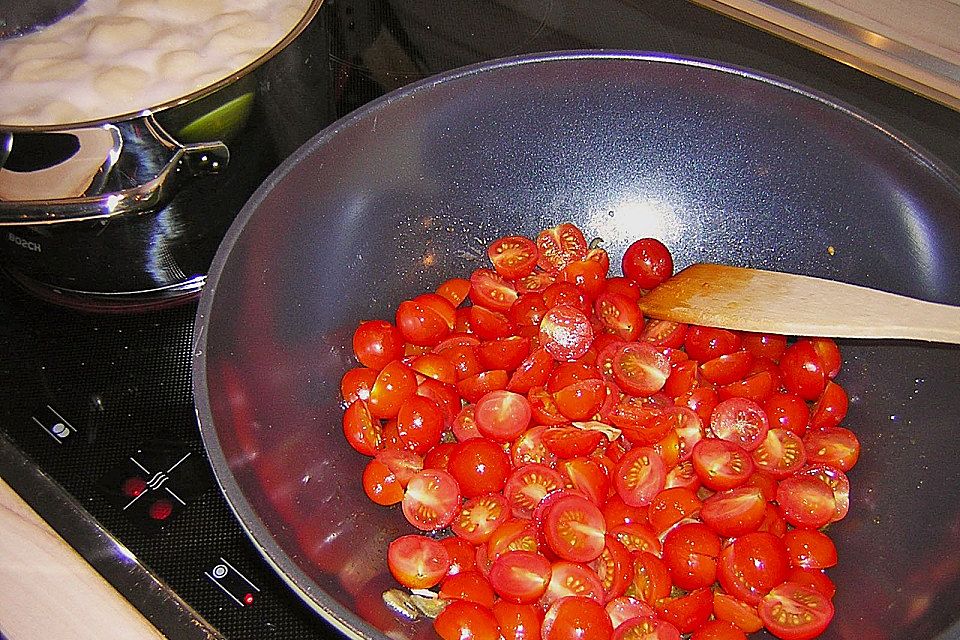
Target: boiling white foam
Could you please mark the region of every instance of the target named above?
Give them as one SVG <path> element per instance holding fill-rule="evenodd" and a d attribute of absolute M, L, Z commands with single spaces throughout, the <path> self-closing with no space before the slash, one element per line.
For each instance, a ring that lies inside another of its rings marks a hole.
<path fill-rule="evenodd" d="M 59 126 L 82 122 L 113 119 L 175 101 L 223 80 L 263 56 L 295 28 L 310 8 L 311 0 L 87 0 L 77 11 L 44 29 L 0 43 L 0 126 Z"/>

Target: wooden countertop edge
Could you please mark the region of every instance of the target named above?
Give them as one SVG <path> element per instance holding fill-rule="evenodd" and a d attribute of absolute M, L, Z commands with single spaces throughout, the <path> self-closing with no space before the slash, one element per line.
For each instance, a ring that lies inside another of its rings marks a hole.
<path fill-rule="evenodd" d="M 786 12 L 768 6 L 758 0 L 692 0 L 693 2 L 778 36 L 869 74 L 940 103 L 960 112 L 960 84 L 923 66 L 844 36 Z"/>
<path fill-rule="evenodd" d="M 70 638 L 74 640 L 123 640 L 164 639 L 163 635 L 151 624 L 70 546 L 5 482 L 0 478 L 0 586 L 0 634 L 7 640 L 47 640 L 53 638 Z"/>

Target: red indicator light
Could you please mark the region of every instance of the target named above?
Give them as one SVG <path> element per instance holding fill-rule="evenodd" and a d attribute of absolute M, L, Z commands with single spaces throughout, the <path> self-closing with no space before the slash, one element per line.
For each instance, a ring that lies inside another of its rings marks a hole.
<path fill-rule="evenodd" d="M 243 598 L 244 603 L 247 605 L 252 605 L 254 601 L 254 597 L 252 593 L 247 593 Z"/>
<path fill-rule="evenodd" d="M 149 509 L 149 515 L 153 520 L 162 521 L 167 519 L 173 513 L 173 505 L 168 500 L 160 499 L 152 504 Z"/>
<path fill-rule="evenodd" d="M 124 479 L 122 483 L 121 488 L 122 494 L 128 497 L 135 498 L 143 494 L 147 487 L 146 481 L 139 477 L 135 476 Z"/>

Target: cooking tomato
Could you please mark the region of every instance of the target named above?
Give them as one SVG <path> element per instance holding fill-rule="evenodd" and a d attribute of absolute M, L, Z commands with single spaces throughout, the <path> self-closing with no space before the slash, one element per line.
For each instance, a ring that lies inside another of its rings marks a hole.
<path fill-rule="evenodd" d="M 377 377 L 371 390 L 367 406 L 371 415 L 378 418 L 395 418 L 405 401 L 416 394 L 417 387 L 416 374 L 407 366 L 398 360 L 394 360 L 383 367 Z"/>
<path fill-rule="evenodd" d="M 816 400 L 822 393 L 825 387 L 827 379 L 823 364 L 812 343 L 808 340 L 799 340 L 787 348 L 780 360 L 779 365 L 783 378 L 784 385 L 788 391 L 795 394 L 808 401 Z"/>
<path fill-rule="evenodd" d="M 397 415 L 397 428 L 400 441 L 404 448 L 422 455 L 439 443 L 444 426 L 444 413 L 436 403 L 425 397 L 418 395 L 413 395 L 403 403 Z"/>
<path fill-rule="evenodd" d="M 606 542 L 606 525 L 601 511 L 594 503 L 583 497 L 571 494 L 559 498 L 546 509 L 543 525 L 543 534 L 551 550 L 562 559 L 577 562 L 588 562 L 597 558 L 603 550 Z"/>
<path fill-rule="evenodd" d="M 506 498 L 501 493 L 491 493 L 477 496 L 466 501 L 458 511 L 451 523 L 451 529 L 455 535 L 473 544 L 479 544 L 486 543 L 497 528 L 511 517 L 511 510 Z"/>
<path fill-rule="evenodd" d="M 663 541 L 663 559 L 669 570 L 673 584 L 683 589 L 692 590 L 710 586 L 715 582 L 717 570 L 717 559 L 720 553 L 721 544 L 720 537 L 707 525 L 698 522 L 682 523 L 669 531 Z"/>
<path fill-rule="evenodd" d="M 672 488 L 666 488 L 655 496 L 648 507 L 648 517 L 650 525 L 658 536 L 664 533 L 676 524 L 687 518 L 693 517 L 700 512 L 703 503 L 697 496 L 695 491 L 686 487 L 676 487 Z"/>
<path fill-rule="evenodd" d="M 783 478 L 795 472 L 804 466 L 807 457 L 803 440 L 795 433 L 786 429 L 774 428 L 769 430 L 759 445 L 752 453 L 752 458 L 757 468 L 776 478 Z"/>
<path fill-rule="evenodd" d="M 407 486 L 402 502 L 402 510 L 409 523 L 421 530 L 428 531 L 440 529 L 449 525 L 453 520 L 460 507 L 460 491 L 455 479 L 445 471 L 433 469 L 424 469 L 412 477 Z"/>
<path fill-rule="evenodd" d="M 491 370 L 489 371 L 483 371 L 477 374 L 461 380 L 456 385 L 458 391 L 464 400 L 470 403 L 478 403 L 486 395 L 492 392 L 505 390 L 509 380 L 507 372 L 503 370 Z"/>
<path fill-rule="evenodd" d="M 661 459 L 651 447 L 635 447 L 626 453 L 618 463 L 613 476 L 614 488 L 627 505 L 640 506 L 648 505 L 663 488 L 665 483 L 666 470 Z"/>
<path fill-rule="evenodd" d="M 556 455 L 548 450 L 542 440 L 542 435 L 549 427 L 545 425 L 539 425 L 530 428 L 514 441 L 510 447 L 511 460 L 514 466 L 518 468 L 528 464 L 540 464 L 551 468 L 555 466 L 557 461 Z"/>
<path fill-rule="evenodd" d="M 738 333 L 724 329 L 695 325 L 691 325 L 686 332 L 683 345 L 690 358 L 702 362 L 708 361 L 723 355 L 734 353 L 741 348 L 742 342 Z"/>
<path fill-rule="evenodd" d="M 390 572 L 400 584 L 414 589 L 429 588 L 439 583 L 447 573 L 450 565 L 449 555 L 444 547 L 439 541 L 417 534 L 409 534 L 395 539 L 388 546 L 387 560 Z"/>
<path fill-rule="evenodd" d="M 505 600 L 499 600 L 494 605 L 492 610 L 500 628 L 500 632 L 504 640 L 541 640 L 541 623 L 542 613 L 533 605 L 518 605 Z"/>
<path fill-rule="evenodd" d="M 582 421 L 587 420 L 596 415 L 606 397 L 608 387 L 599 379 L 592 379 L 576 382 L 566 386 L 554 393 L 554 400 L 559 411 L 570 421 Z"/>
<path fill-rule="evenodd" d="M 340 387 L 341 393 L 341 397 L 347 406 L 357 400 L 368 400 L 371 389 L 379 371 L 365 367 L 355 367 L 347 371 L 342 378 Z"/>
<path fill-rule="evenodd" d="M 777 393 L 766 400 L 762 406 L 767 414 L 770 427 L 777 427 L 786 429 L 802 437 L 807 432 L 810 416 L 809 409 L 805 401 L 794 393 Z"/>
<path fill-rule="evenodd" d="M 735 538 L 721 551 L 718 575 L 719 582 L 725 592 L 750 605 L 756 605 L 775 586 L 781 584 L 785 579 L 790 566 L 785 545 L 781 539 L 768 532 L 753 532 Z"/>
<path fill-rule="evenodd" d="M 548 607 L 554 602 L 564 597 L 575 596 L 591 599 L 599 604 L 603 604 L 605 596 L 601 580 L 594 570 L 584 564 L 560 560 L 553 563 L 551 569 L 551 577 L 549 585 L 540 602 L 543 606 Z"/>
<path fill-rule="evenodd" d="M 402 500 L 404 491 L 396 477 L 385 464 L 374 458 L 367 463 L 362 476 L 362 485 L 365 493 L 374 503 L 382 505 L 390 505 L 398 503 Z"/>
<path fill-rule="evenodd" d="M 661 600 L 655 608 L 659 617 L 663 620 L 670 623 L 682 634 L 688 634 L 703 625 L 709 618 L 712 613 L 713 598 L 711 589 L 706 588 L 699 588 L 687 594 Z"/>
<path fill-rule="evenodd" d="M 583 457 L 564 460 L 558 464 L 558 469 L 565 477 L 567 485 L 583 494 L 595 504 L 601 506 L 606 503 L 610 489 L 610 483 L 605 467 L 595 459 Z"/>
<path fill-rule="evenodd" d="M 634 576 L 632 585 L 628 587 L 627 594 L 635 597 L 647 604 L 654 605 L 662 599 L 670 595 L 673 586 L 670 572 L 666 563 L 658 556 L 646 551 L 634 552 Z"/>
<path fill-rule="evenodd" d="M 499 624 L 490 609 L 481 605 L 465 600 L 455 600 L 446 606 L 436 618 L 433 623 L 434 629 L 442 640 L 497 640 L 500 636 Z"/>
<path fill-rule="evenodd" d="M 680 640 L 680 632 L 671 624 L 654 616 L 637 616 L 623 622 L 615 631 L 611 640 Z"/>
<path fill-rule="evenodd" d="M 839 426 L 847 414 L 849 402 L 847 395 L 843 388 L 831 380 L 826 385 L 822 393 L 813 408 L 810 420 L 812 427 L 816 429 L 825 429 Z"/>
<path fill-rule="evenodd" d="M 733 537 L 758 530 L 766 516 L 766 508 L 767 504 L 761 489 L 753 486 L 743 486 L 715 493 L 704 501 L 701 513 L 702 520 L 721 536 L 728 537 Z"/>
<path fill-rule="evenodd" d="M 769 428 L 767 416 L 762 407 L 755 402 L 745 398 L 731 398 L 716 405 L 710 417 L 710 429 L 718 438 L 737 443 L 748 451 L 752 451 L 763 441 Z"/>
<path fill-rule="evenodd" d="M 554 361 L 551 355 L 543 349 L 536 349 L 527 356 L 516 369 L 509 380 L 507 389 L 516 393 L 526 394 L 534 387 L 542 387 L 547 383 L 554 366 Z"/>
<path fill-rule="evenodd" d="M 787 580 L 809 588 L 825 595 L 828 599 L 832 599 L 836 592 L 836 586 L 823 570 L 794 567 L 789 571 Z"/>
<path fill-rule="evenodd" d="M 599 294 L 595 302 L 595 312 L 605 329 L 620 339 L 628 342 L 634 341 L 639 337 L 644 325 L 644 319 L 635 300 L 621 294 L 608 292 Z"/>
<path fill-rule="evenodd" d="M 509 337 L 514 334 L 515 329 L 505 314 L 479 305 L 473 305 L 466 309 L 469 322 L 469 330 L 481 340 L 494 340 Z"/>
<path fill-rule="evenodd" d="M 542 440 L 545 447 L 559 458 L 568 459 L 588 455 L 594 451 L 605 437 L 600 431 L 579 428 L 572 426 L 552 426 L 542 433 Z"/>
<path fill-rule="evenodd" d="M 702 483 L 691 460 L 681 461 L 673 468 L 668 471 L 665 483 L 665 488 L 684 487 L 697 492 L 701 487 Z"/>
<path fill-rule="evenodd" d="M 825 464 L 845 472 L 853 468 L 859 458 L 860 450 L 860 444 L 855 434 L 842 426 L 809 431 L 803 439 L 807 461 L 813 464 Z"/>
<path fill-rule="evenodd" d="M 435 346 L 451 332 L 454 326 L 455 308 L 448 300 L 436 294 L 424 294 L 413 299 L 401 302 L 396 311 L 396 325 L 405 340 L 409 343 L 422 346 Z"/>
<path fill-rule="evenodd" d="M 474 546 L 462 538 L 455 536 L 449 536 L 439 540 L 447 551 L 451 563 L 448 571 L 448 575 L 454 575 L 463 571 L 471 571 L 477 569 L 475 559 L 476 555 Z"/>
<path fill-rule="evenodd" d="M 441 296 L 449 302 L 455 307 L 461 305 L 468 295 L 470 288 L 470 281 L 462 278 L 452 278 L 440 284 L 436 290 L 437 295 Z"/>
<path fill-rule="evenodd" d="M 524 236 L 507 236 L 494 241 L 487 249 L 487 254 L 493 265 L 496 272 L 505 279 L 512 280 L 526 276 L 532 273 L 537 264 L 538 252 L 534 242 Z"/>
<path fill-rule="evenodd" d="M 481 366 L 486 369 L 501 369 L 511 372 L 518 368 L 530 354 L 530 339 L 515 335 L 480 343 L 477 348 L 477 353 Z"/>
<path fill-rule="evenodd" d="M 652 289 L 670 277 L 673 272 L 673 262 L 669 249 L 659 240 L 652 238 L 642 238 L 632 243 L 624 253 L 621 263 L 623 275 L 635 282 L 642 289 Z"/>
<path fill-rule="evenodd" d="M 458 444 L 452 452 L 446 469 L 457 482 L 463 497 L 471 498 L 484 494 L 493 493 L 501 491 L 512 469 L 509 457 L 501 445 L 487 438 L 481 437 L 466 440 Z"/>
<path fill-rule="evenodd" d="M 744 632 L 733 623 L 722 620 L 715 619 L 705 623 L 692 634 L 690 640 L 746 640 L 746 636 Z"/>
<path fill-rule="evenodd" d="M 744 348 L 755 356 L 761 358 L 765 358 L 775 363 L 777 363 L 787 347 L 787 341 L 786 337 L 782 335 L 744 332 L 742 335 L 742 344 Z"/>
<path fill-rule="evenodd" d="M 776 499 L 783 515 L 787 522 L 797 527 L 815 529 L 823 526 L 832 521 L 836 511 L 836 501 L 830 486 L 817 478 L 803 475 L 795 475 L 782 480 L 778 486 Z"/>
<path fill-rule="evenodd" d="M 564 488 L 564 481 L 560 473 L 555 470 L 540 464 L 529 464 L 516 469 L 508 479 L 504 489 L 504 494 L 508 501 L 514 514 L 519 517 L 528 518 L 532 517 L 534 510 L 542 499 L 549 494 Z"/>
<path fill-rule="evenodd" d="M 542 625 L 542 640 L 608 640 L 613 633 L 613 628 L 610 619 L 602 605 L 591 599 L 579 596 L 570 596 L 556 600 L 551 604 L 544 617 Z"/>
<path fill-rule="evenodd" d="M 714 592 L 714 614 L 717 619 L 730 622 L 746 633 L 752 633 L 763 628 L 763 624 L 758 615 L 756 606 L 750 605 L 730 595 L 718 590 Z"/>
<path fill-rule="evenodd" d="M 754 464 L 749 453 L 738 443 L 711 437 L 703 439 L 695 445 L 691 459 L 697 475 L 705 486 L 716 491 L 721 491 L 739 486 L 746 482 L 754 470 Z"/>
<path fill-rule="evenodd" d="M 745 378 L 725 385 L 718 389 L 718 395 L 721 400 L 737 397 L 747 398 L 761 405 L 774 394 L 779 386 L 779 374 L 764 370 L 749 375 Z"/>
<path fill-rule="evenodd" d="M 479 431 L 486 437 L 499 442 L 508 442 L 518 438 L 530 424 L 531 416 L 531 409 L 527 398 L 519 394 L 505 390 L 496 390 L 485 394 L 477 401 L 475 409 L 475 417 Z"/>
<path fill-rule="evenodd" d="M 370 320 L 359 324 L 353 335 L 353 350 L 358 360 L 362 365 L 379 371 L 390 362 L 403 356 L 404 338 L 397 327 L 383 320 Z"/>
<path fill-rule="evenodd" d="M 610 528 L 610 533 L 626 546 L 629 551 L 634 552 L 644 551 L 649 552 L 659 557 L 662 553 L 662 546 L 656 533 L 652 530 L 648 524 L 637 522 L 628 522 Z"/>
<path fill-rule="evenodd" d="M 662 320 L 652 319 L 646 322 L 640 336 L 639 341 L 649 343 L 658 348 L 679 348 L 684 344 L 686 335 L 689 326 L 685 324 Z"/>
<path fill-rule="evenodd" d="M 842 359 L 839 348 L 836 343 L 832 338 L 824 337 L 813 337 L 802 339 L 810 342 L 818 356 L 828 379 L 833 379 L 840 371 L 842 364 Z"/>
<path fill-rule="evenodd" d="M 581 260 L 572 261 L 561 269 L 557 276 L 557 282 L 567 282 L 578 287 L 591 299 L 595 298 L 601 291 L 606 273 L 606 267 L 602 260 L 587 257 Z"/>
<path fill-rule="evenodd" d="M 342 423 L 344 435 L 351 447 L 360 453 L 372 457 L 382 448 L 382 427 L 379 419 L 374 419 L 371 415 L 366 402 L 362 400 L 356 400 L 348 406 L 344 413 Z"/>
<path fill-rule="evenodd" d="M 539 330 L 539 337 L 541 345 L 553 358 L 559 361 L 571 361 L 581 357 L 587 352 L 594 337 L 593 328 L 587 316 L 577 308 L 567 305 L 558 305 L 549 309 L 541 322 Z"/>
<path fill-rule="evenodd" d="M 539 252 L 537 265 L 546 271 L 556 273 L 569 263 L 584 258 L 587 253 L 587 244 L 582 232 L 575 225 L 568 223 L 563 223 L 552 228 L 541 231 L 536 238 L 536 245 Z"/>
<path fill-rule="evenodd" d="M 771 590 L 762 600 L 758 608 L 760 617 L 768 630 L 783 640 L 808 640 L 821 634 L 828 626 L 834 615 L 834 608 L 830 600 L 819 592 L 792 582 L 785 582 Z"/>
<path fill-rule="evenodd" d="M 584 291 L 572 283 L 557 281 L 546 288 L 543 292 L 544 301 L 549 309 L 558 306 L 570 306 L 586 314 L 592 313 L 592 304 Z"/>
<path fill-rule="evenodd" d="M 797 475 L 804 475 L 816 478 L 828 485 L 832 490 L 835 503 L 835 511 L 831 521 L 839 521 L 845 517 L 849 508 L 849 496 L 850 486 L 848 478 L 843 471 L 825 464 L 811 464 L 800 470 Z"/>
<path fill-rule="evenodd" d="M 449 575 L 442 581 L 438 597 L 449 600 L 466 600 L 488 608 L 493 606 L 496 595 L 488 580 L 480 573 L 476 571 L 461 571 L 455 574 Z"/>
<path fill-rule="evenodd" d="M 527 604 L 535 602 L 544 594 L 550 582 L 552 571 L 551 562 L 541 554 L 527 551 L 518 550 L 504 553 L 495 559 L 490 568 L 489 579 L 494 591 L 503 599 L 519 604 Z"/>
<path fill-rule="evenodd" d="M 628 549 L 611 534 L 607 534 L 605 538 L 605 547 L 594 563 L 594 567 L 604 589 L 605 595 L 605 602 L 609 603 L 613 599 L 622 596 L 633 580 L 634 570 L 633 558 Z"/>
<path fill-rule="evenodd" d="M 835 545 L 828 535 L 816 530 L 800 529 L 791 529 L 783 537 L 790 563 L 794 567 L 813 569 L 826 569 L 837 564 L 837 553 Z"/>
<path fill-rule="evenodd" d="M 543 317 L 549 308 L 545 301 L 544 297 L 539 293 L 522 293 L 511 307 L 508 313 L 508 319 L 515 325 L 519 327 L 539 327 Z"/>
<path fill-rule="evenodd" d="M 474 305 L 478 305 L 494 311 L 507 312 L 518 296 L 516 288 L 509 282 L 492 270 L 480 268 L 474 271 L 470 277 L 471 286 L 469 296 Z"/>
<path fill-rule="evenodd" d="M 744 350 L 739 350 L 732 353 L 721 355 L 706 361 L 700 365 L 700 372 L 705 379 L 717 385 L 727 385 L 743 379 L 749 374 L 754 360 L 753 355 Z"/>
<path fill-rule="evenodd" d="M 671 372 L 669 360 L 659 351 L 650 344 L 637 342 L 632 342 L 621 345 L 612 360 L 612 373 L 615 381 L 621 389 L 630 394 L 640 396 L 649 396 L 662 389 Z"/>

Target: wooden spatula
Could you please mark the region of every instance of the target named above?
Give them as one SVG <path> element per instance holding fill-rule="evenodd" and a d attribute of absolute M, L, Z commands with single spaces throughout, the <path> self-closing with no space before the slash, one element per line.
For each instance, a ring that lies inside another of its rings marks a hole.
<path fill-rule="evenodd" d="M 880 338 L 911 339 L 960 344 L 960 307 L 938 304 L 834 281 L 798 275 L 713 264 L 695 264 L 681 271 L 640 299 L 640 307 L 647 316 L 660 319 L 731 329 L 791 335 L 820 336 L 852 338 Z"/>

